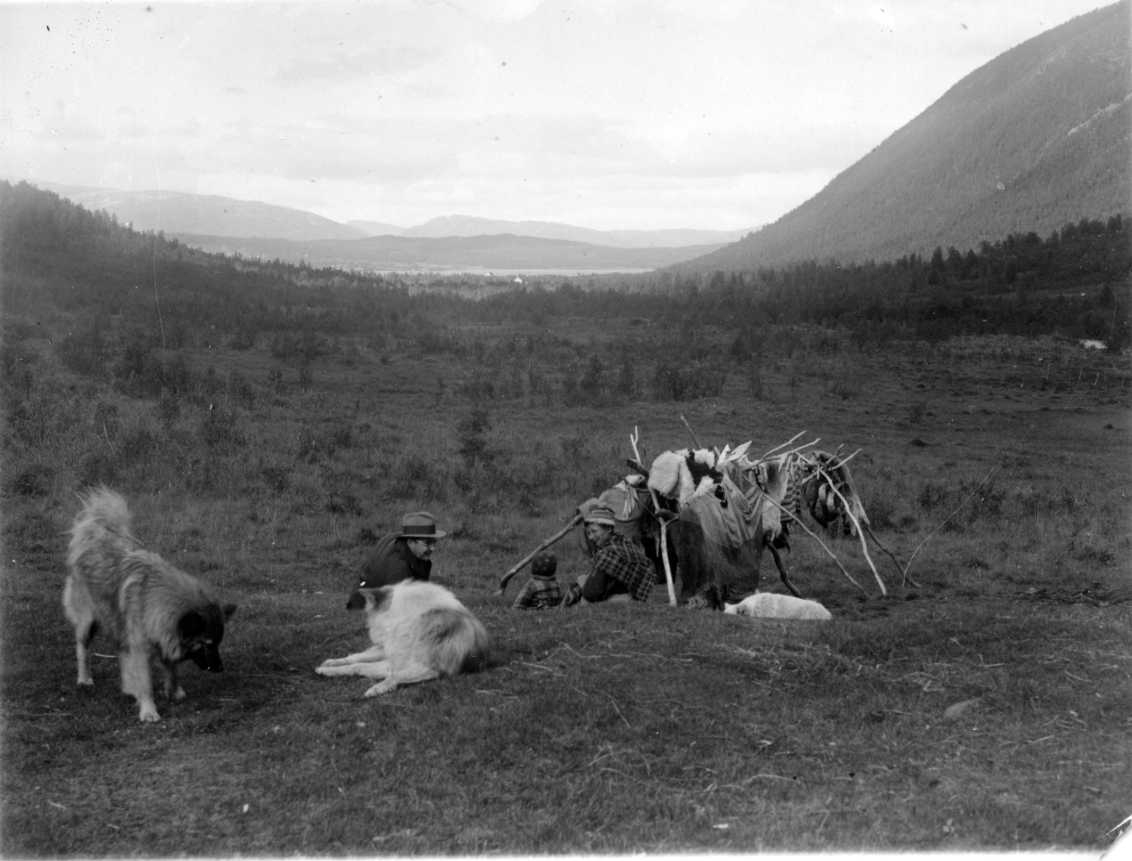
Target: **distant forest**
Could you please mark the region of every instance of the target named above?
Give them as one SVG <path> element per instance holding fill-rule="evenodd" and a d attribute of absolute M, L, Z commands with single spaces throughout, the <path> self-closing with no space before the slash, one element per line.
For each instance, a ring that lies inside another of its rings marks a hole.
<path fill-rule="evenodd" d="M 453 322 L 491 324 L 520 319 L 534 325 L 551 318 L 639 318 L 668 325 L 686 341 L 701 327 L 722 331 L 737 355 L 762 351 L 761 334 L 769 327 L 809 326 L 840 330 L 862 349 L 878 348 L 896 339 L 937 341 L 955 336 L 993 333 L 1099 339 L 1116 351 L 1132 343 L 1129 317 L 1132 263 L 1132 226 L 1120 215 L 1102 221 L 1083 218 L 1043 237 L 1030 233 L 988 239 L 975 249 L 939 248 L 929 257 L 910 255 L 891 261 L 846 265 L 812 262 L 783 268 L 686 274 L 663 270 L 643 275 L 527 278 L 522 285 L 486 276 L 370 275 L 206 254 L 159 234 L 134 232 L 103 212 L 93 212 L 27 184 L 0 183 L 0 254 L 6 329 L 15 313 L 23 326 L 31 319 L 49 322 L 60 314 L 82 318 L 87 350 L 98 351 L 98 339 L 111 332 L 141 331 L 165 349 L 216 343 L 245 349 L 265 339 L 278 351 L 318 353 L 317 339 L 349 335 L 385 338 L 392 344 L 410 339 L 423 349 L 451 347 Z"/>

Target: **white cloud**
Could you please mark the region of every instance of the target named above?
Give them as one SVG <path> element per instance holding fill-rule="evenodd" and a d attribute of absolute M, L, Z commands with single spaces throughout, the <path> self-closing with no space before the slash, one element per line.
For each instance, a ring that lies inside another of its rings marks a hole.
<path fill-rule="evenodd" d="M 1092 7 L 1090 0 L 954 0 L 859 3 L 848 0 L 717 0 L 699 5 L 676 0 L 387 0 L 375 3 L 347 2 L 6 5 L 0 0 L 0 172 L 11 178 L 217 193 L 312 209 L 329 217 L 411 223 L 456 211 L 502 218 L 543 218 L 599 227 L 740 227 L 775 220 L 924 109 L 959 79 L 1011 46 Z"/>

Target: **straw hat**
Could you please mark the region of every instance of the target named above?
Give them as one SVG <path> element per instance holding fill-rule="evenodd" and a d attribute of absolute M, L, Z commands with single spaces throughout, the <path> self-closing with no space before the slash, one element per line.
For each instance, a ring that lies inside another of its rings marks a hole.
<path fill-rule="evenodd" d="M 589 509 L 584 516 L 584 522 L 587 524 L 594 523 L 607 525 L 612 527 L 616 526 L 616 522 L 613 510 L 608 506 L 604 504 L 598 504 Z"/>

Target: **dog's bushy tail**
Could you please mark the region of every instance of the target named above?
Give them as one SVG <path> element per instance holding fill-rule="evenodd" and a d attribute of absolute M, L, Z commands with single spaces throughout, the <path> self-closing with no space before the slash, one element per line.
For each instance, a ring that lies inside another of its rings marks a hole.
<path fill-rule="evenodd" d="M 68 564 L 73 569 L 84 554 L 96 547 L 104 551 L 114 548 L 121 553 L 141 546 L 132 532 L 132 517 L 125 499 L 118 493 L 104 486 L 100 486 L 80 494 L 82 506 L 74 521 L 70 533 Z"/>
<path fill-rule="evenodd" d="M 469 611 L 447 608 L 436 608 L 425 613 L 422 621 L 425 635 L 431 642 L 431 652 L 436 663 L 435 669 L 443 675 L 451 675 L 481 671 L 487 668 L 489 657 L 489 637 L 483 625 Z"/>

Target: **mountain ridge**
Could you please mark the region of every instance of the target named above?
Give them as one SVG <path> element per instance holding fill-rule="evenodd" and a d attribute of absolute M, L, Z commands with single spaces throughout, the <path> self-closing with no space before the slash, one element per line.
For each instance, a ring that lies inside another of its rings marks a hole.
<path fill-rule="evenodd" d="M 698 246 L 629 248 L 597 245 L 569 240 L 504 234 L 432 237 L 383 235 L 363 239 L 303 241 L 173 234 L 179 241 L 207 252 L 304 263 L 316 267 L 331 267 L 354 271 L 468 271 L 547 270 L 584 272 L 651 271 L 706 253 L 719 246 Z"/>
<path fill-rule="evenodd" d="M 307 211 L 263 202 L 243 200 L 219 195 L 201 195 L 184 192 L 159 190 L 135 191 L 45 182 L 32 183 L 92 210 L 104 210 L 141 231 L 160 231 L 173 234 L 201 232 L 203 225 L 224 225 L 226 235 L 242 237 L 268 234 L 287 239 L 338 239 L 361 238 L 365 235 L 357 229 Z"/>
<path fill-rule="evenodd" d="M 695 245 L 718 245 L 736 241 L 750 231 L 731 231 L 682 228 L 649 230 L 639 229 L 597 230 L 559 222 L 532 220 L 510 221 L 463 215 L 449 215 L 434 218 L 414 227 L 404 229 L 400 235 L 422 237 L 470 236 L 511 234 L 539 238 L 582 242 L 590 244 L 629 248 L 658 247 L 675 247 Z"/>
<path fill-rule="evenodd" d="M 301 209 L 216 195 L 201 195 L 171 191 L 137 191 L 33 181 L 33 185 L 52 191 L 87 208 L 104 210 L 140 230 L 160 231 L 181 236 L 195 235 L 244 239 L 278 239 L 296 241 L 351 240 L 383 235 L 424 238 L 464 237 L 486 235 L 512 235 L 561 240 L 623 248 L 719 246 L 736 240 L 749 231 L 706 230 L 687 228 L 648 230 L 598 230 L 564 223 L 532 220 L 514 221 L 459 215 L 439 216 L 408 228 L 385 222 L 361 220 L 337 222 Z"/>
<path fill-rule="evenodd" d="M 1129 210 L 1132 113 L 1128 0 L 1077 17 L 1014 47 L 962 78 L 924 111 L 836 177 L 812 198 L 741 241 L 681 266 L 688 270 L 742 269 L 832 258 L 847 263 L 929 253 L 935 247 L 972 248 L 986 238 L 1028 231 L 1048 232 L 1082 217 L 1102 218 Z"/>
<path fill-rule="evenodd" d="M 423 253 L 424 246 L 407 244 L 413 239 L 456 239 L 474 235 L 523 236 L 583 243 L 591 247 L 656 250 L 653 266 L 691 272 L 779 267 L 810 260 L 851 263 L 930 254 L 934 248 L 970 249 L 989 239 L 1024 232 L 1048 233 L 1082 218 L 1103 218 L 1132 211 L 1132 0 L 1123 0 L 1065 22 L 1010 49 L 960 79 L 926 109 L 832 179 L 820 192 L 768 225 L 751 232 L 679 231 L 596 231 L 553 222 L 509 222 L 459 215 L 443 216 L 406 229 L 374 221 L 340 224 L 294 209 L 287 233 L 277 221 L 278 236 L 241 234 L 240 219 L 252 212 L 225 198 L 205 198 L 213 215 L 177 228 L 126 218 L 121 200 L 111 212 L 143 229 L 162 230 L 191 241 L 225 242 L 234 252 L 265 256 L 261 250 L 275 241 L 275 250 L 302 260 L 352 258 L 368 246 L 299 248 L 290 242 L 357 241 L 372 237 L 371 230 L 388 231 L 382 253 L 395 257 Z M 564 247 L 546 245 L 551 262 L 539 268 L 589 268 L 597 253 L 576 248 L 577 260 L 564 262 Z M 510 261 L 496 241 L 491 268 L 529 267 L 532 244 L 526 243 Z M 460 244 L 449 243 L 441 257 Z"/>

